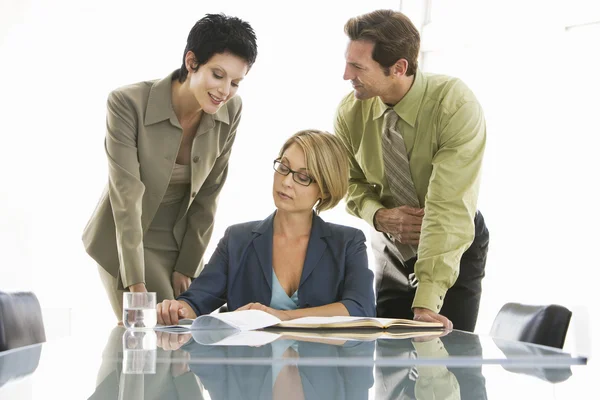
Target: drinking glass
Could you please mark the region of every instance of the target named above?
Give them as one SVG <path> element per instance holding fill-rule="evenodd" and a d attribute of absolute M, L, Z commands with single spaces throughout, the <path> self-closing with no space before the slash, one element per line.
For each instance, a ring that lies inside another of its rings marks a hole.
<path fill-rule="evenodd" d="M 157 323 L 156 298 L 156 292 L 125 292 L 123 295 L 123 324 L 128 329 L 153 329 Z"/>

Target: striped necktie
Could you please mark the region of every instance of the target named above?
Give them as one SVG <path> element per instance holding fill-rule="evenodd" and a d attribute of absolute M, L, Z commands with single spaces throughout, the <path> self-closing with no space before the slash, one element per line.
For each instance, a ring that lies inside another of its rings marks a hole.
<path fill-rule="evenodd" d="M 382 134 L 382 149 L 385 172 L 389 187 L 397 206 L 401 206 L 406 205 L 412 207 L 419 208 L 420 206 L 418 198 L 411 175 L 408 157 L 404 140 L 397 127 L 399 116 L 393 109 L 389 108 L 385 113 Z M 417 254 L 417 246 L 402 244 L 390 237 L 398 249 L 405 262 Z"/>

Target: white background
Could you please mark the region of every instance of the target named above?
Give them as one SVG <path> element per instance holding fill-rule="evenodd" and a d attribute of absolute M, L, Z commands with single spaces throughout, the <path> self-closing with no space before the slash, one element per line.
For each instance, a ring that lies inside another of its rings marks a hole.
<path fill-rule="evenodd" d="M 342 79 L 346 39 L 342 28 L 348 18 L 380 8 L 403 9 L 422 31 L 422 66 L 425 71 L 458 76 L 470 86 L 482 103 L 487 119 L 488 139 L 479 204 L 492 235 L 477 332 L 486 333 L 502 304 L 513 301 L 535 304 L 559 303 L 576 311 L 566 346 L 569 350 L 596 354 L 591 342 L 600 330 L 596 301 L 600 217 L 597 204 L 598 169 L 595 157 L 600 143 L 598 122 L 600 83 L 600 58 L 598 53 L 600 9 L 596 1 L 489 0 L 331 1 L 148 1 L 0 0 L 0 253 L 0 291 L 34 290 L 45 309 L 70 308 L 74 331 L 91 323 L 109 327 L 114 320 L 94 262 L 84 252 L 80 236 L 108 178 L 103 146 L 106 98 L 110 90 L 128 83 L 163 77 L 180 66 L 189 28 L 207 12 L 222 12 L 248 20 L 257 31 L 259 58 L 238 91 L 244 101 L 244 113 L 232 156 L 228 181 L 221 195 L 214 233 L 207 258 L 229 224 L 266 217 L 273 210 L 271 161 L 286 138 L 300 129 L 315 128 L 331 131 L 336 105 L 352 87 Z M 368 236 L 367 224 L 346 214 L 342 205 L 322 215 L 326 220 L 363 228 Z"/>

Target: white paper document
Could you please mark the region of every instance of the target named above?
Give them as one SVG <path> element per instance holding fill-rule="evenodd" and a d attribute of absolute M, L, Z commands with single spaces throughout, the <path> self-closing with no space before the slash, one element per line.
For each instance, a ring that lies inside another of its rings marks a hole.
<path fill-rule="evenodd" d="M 204 315 L 192 320 L 188 319 L 180 320 L 178 325 L 172 325 L 168 326 L 160 325 L 156 326 L 155 330 L 178 332 L 184 331 L 209 330 L 217 331 L 222 330 L 251 331 L 275 325 L 282 321 L 278 318 L 265 312 L 258 310 L 245 310 L 239 311 Z"/>

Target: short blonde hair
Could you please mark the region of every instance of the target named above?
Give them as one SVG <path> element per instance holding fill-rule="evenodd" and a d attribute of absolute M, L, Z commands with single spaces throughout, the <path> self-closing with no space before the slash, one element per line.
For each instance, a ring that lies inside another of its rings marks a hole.
<path fill-rule="evenodd" d="M 304 152 L 307 169 L 322 193 L 322 197 L 318 202 L 315 208 L 317 213 L 334 208 L 346 194 L 348 189 L 349 171 L 348 161 L 345 149 L 340 139 L 330 133 L 317 130 L 303 130 L 295 134 L 288 139 L 282 147 L 279 154 L 280 159 L 284 152 L 294 143 L 299 145 Z"/>

